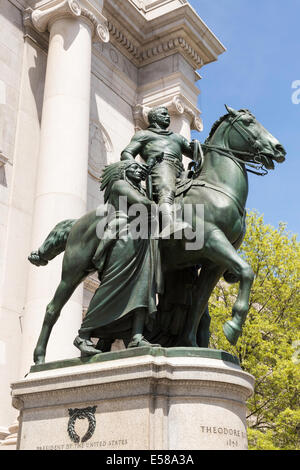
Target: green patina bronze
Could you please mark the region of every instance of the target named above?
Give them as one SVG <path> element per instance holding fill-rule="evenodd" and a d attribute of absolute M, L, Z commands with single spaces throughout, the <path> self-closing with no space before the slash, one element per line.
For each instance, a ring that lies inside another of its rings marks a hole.
<path fill-rule="evenodd" d="M 165 357 L 183 357 L 215 359 L 231 363 L 236 365 L 240 365 L 238 357 L 232 355 L 225 351 L 205 348 L 186 348 L 182 347 L 172 348 L 163 348 L 159 347 L 155 348 L 147 346 L 149 347 L 143 347 L 110 352 L 102 353 L 88 357 L 80 358 L 76 358 L 51 362 L 44 364 L 38 364 L 31 367 L 30 372 L 37 372 L 62 368 L 71 367 L 87 364 L 91 364 L 110 361 L 113 360 L 130 358 L 140 356 Z"/>
<path fill-rule="evenodd" d="M 208 347 L 209 327 L 208 301 L 213 289 L 222 276 L 229 282 L 239 282 L 239 293 L 233 308 L 233 317 L 224 324 L 224 333 L 230 343 L 235 344 L 241 334 L 248 310 L 250 291 L 254 275 L 252 269 L 237 253 L 245 234 L 245 208 L 248 192 L 247 164 L 248 170 L 260 175 L 274 168 L 274 161 L 281 162 L 285 160 L 285 151 L 278 141 L 262 126 L 248 110 L 237 111 L 227 106 L 228 113 L 215 123 L 208 138 L 202 147 L 204 156 L 194 161 L 194 172 L 182 173 L 182 154 L 195 159 L 197 143 L 188 143 L 183 137 L 167 130 L 171 120 L 165 108 L 154 109 L 150 117 L 150 128 L 136 134 L 122 154 L 122 161 L 105 169 L 102 185 L 107 201 L 113 204 L 117 213 L 121 214 L 117 201 L 120 195 L 127 195 L 129 208 L 136 202 L 144 205 L 151 219 L 151 207 L 157 203 L 167 223 L 157 239 L 150 238 L 135 240 L 121 236 L 113 242 L 108 235 L 110 230 L 116 230 L 120 236 L 129 222 L 128 215 L 121 215 L 122 227 L 116 225 L 114 217 L 110 219 L 93 211 L 77 220 L 65 220 L 55 227 L 38 251 L 32 253 L 29 258 L 34 265 L 44 265 L 64 250 L 62 278 L 54 297 L 47 307 L 44 323 L 34 354 L 35 364 L 44 363 L 47 344 L 52 329 L 63 307 L 79 284 L 92 272 L 98 271 L 101 283 L 93 298 L 75 343 L 84 355 L 95 355 L 101 351 L 106 354 L 115 338 L 123 339 L 128 348 L 154 347 Z M 176 239 L 176 233 L 186 225 L 176 223 L 173 210 L 175 200 L 184 207 L 188 205 L 194 209 L 190 229 L 203 232 L 203 244 L 197 249 L 187 249 L 190 239 Z M 103 239 L 99 242 L 96 232 L 98 223 L 107 224 Z M 142 188 L 141 182 L 151 170 L 146 193 Z M 136 164 L 134 159 L 139 153 L 145 164 Z M 97 346 L 90 342 L 91 336 L 100 338 Z M 204 212 L 196 212 L 198 204 L 204 204 Z M 159 305 L 155 306 L 155 293 L 159 293 Z M 166 239 L 166 228 L 172 239 Z"/>

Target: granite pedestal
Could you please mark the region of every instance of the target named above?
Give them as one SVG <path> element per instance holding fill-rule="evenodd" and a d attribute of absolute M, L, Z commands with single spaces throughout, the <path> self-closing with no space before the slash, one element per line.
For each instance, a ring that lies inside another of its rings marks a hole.
<path fill-rule="evenodd" d="M 100 354 L 88 359 L 74 359 L 41 365 L 32 367 L 26 378 L 12 384 L 13 405 L 20 410 L 20 424 L 17 449 L 41 450 L 93 450 L 154 450 L 247 449 L 246 416 L 246 401 L 253 392 L 254 378 L 242 370 L 236 358 L 226 352 L 206 349 L 182 348 L 136 348 L 136 349 Z"/>

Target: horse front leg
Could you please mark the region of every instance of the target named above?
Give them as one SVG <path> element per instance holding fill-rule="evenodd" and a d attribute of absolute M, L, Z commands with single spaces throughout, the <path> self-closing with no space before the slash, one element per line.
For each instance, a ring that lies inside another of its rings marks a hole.
<path fill-rule="evenodd" d="M 236 250 L 231 244 L 221 230 L 214 230 L 209 237 L 205 248 L 207 256 L 211 261 L 221 266 L 224 271 L 228 271 L 236 277 L 240 284 L 237 298 L 232 310 L 232 320 L 227 321 L 223 326 L 223 330 L 226 337 L 231 344 L 235 345 L 242 332 L 242 328 L 247 316 L 249 308 L 249 301 L 251 289 L 254 279 L 254 274 L 252 268 L 238 255 Z"/>

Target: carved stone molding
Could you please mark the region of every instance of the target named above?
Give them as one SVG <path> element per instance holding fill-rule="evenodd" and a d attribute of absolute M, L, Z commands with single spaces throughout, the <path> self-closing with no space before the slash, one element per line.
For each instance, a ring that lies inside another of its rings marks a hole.
<path fill-rule="evenodd" d="M 169 1 L 171 0 L 129 0 L 138 8 L 144 12 L 146 12 L 158 6 L 163 6 L 171 2 Z M 177 0 L 182 4 L 186 4 L 188 0 Z"/>
<path fill-rule="evenodd" d="M 1 167 L 7 164 L 9 161 L 8 157 L 5 156 L 1 150 L 0 151 L 0 167 Z"/>
<path fill-rule="evenodd" d="M 108 23 L 108 29 L 110 33 L 111 37 L 113 37 L 116 42 L 124 48 L 126 49 L 126 50 L 130 55 L 134 62 L 139 62 L 140 60 L 140 50 L 138 44 L 133 42 L 134 41 L 130 38 L 123 32 L 114 24 L 110 21 L 108 20 L 107 25 Z"/>
<path fill-rule="evenodd" d="M 162 58 L 177 52 L 181 54 L 196 71 L 204 65 L 216 60 L 226 49 L 202 20 L 186 0 L 155 0 L 151 1 L 133 0 L 123 0 L 119 2 L 112 0 L 106 0 L 104 6 L 104 13 L 108 20 L 108 25 L 111 35 L 111 42 L 117 47 L 137 66 L 142 66 L 153 63 Z"/>
<path fill-rule="evenodd" d="M 100 281 L 96 277 L 96 275 L 91 275 L 87 277 L 84 282 L 84 288 L 88 290 L 90 292 L 94 293 L 99 286 L 100 285 Z"/>
<path fill-rule="evenodd" d="M 167 39 L 162 41 L 158 41 L 153 45 L 149 49 L 147 46 L 140 51 L 139 58 L 139 62 L 147 63 L 155 58 L 160 55 L 165 56 L 166 53 L 170 53 L 176 50 L 181 52 L 185 56 L 188 61 L 192 62 L 195 69 L 201 68 L 204 64 L 203 60 L 195 50 L 194 48 L 188 40 L 181 36 L 173 38 Z"/>
<path fill-rule="evenodd" d="M 136 105 L 133 110 L 133 114 L 136 130 L 145 129 L 149 125 L 148 118 L 148 114 L 152 107 L 158 106 L 166 106 L 171 116 L 174 115 L 180 116 L 181 115 L 187 115 L 191 121 L 191 130 L 196 130 L 199 132 L 203 132 L 203 122 L 200 116 L 200 111 L 190 103 L 189 104 L 188 100 L 181 95 L 176 95 L 171 101 L 164 103 L 163 102 L 157 103 L 153 103 L 153 106 L 151 107 L 144 106 L 140 104 Z"/>
<path fill-rule="evenodd" d="M 2 446 L 8 450 L 12 449 L 13 451 L 16 447 L 17 443 L 19 424 L 19 422 L 17 419 L 12 425 L 8 427 L 8 431 L 6 436 L 2 442 L 1 441 L 0 447 L 3 447 Z M 18 409 L 20 410 L 22 409 L 24 404 L 22 399 L 13 399 L 13 406 Z"/>
<path fill-rule="evenodd" d="M 130 54 L 132 61 L 138 66 L 153 62 L 166 55 L 178 51 L 190 62 L 191 62 L 195 69 L 201 68 L 204 64 L 203 60 L 188 40 L 181 36 L 165 39 L 159 39 L 149 48 L 146 43 L 145 45 L 140 45 L 132 39 L 115 23 L 108 19 L 108 28 L 111 35 L 112 42 L 114 42 L 128 53 L 126 55 Z"/>
<path fill-rule="evenodd" d="M 31 20 L 34 27 L 38 32 L 43 33 L 50 29 L 52 24 L 59 18 L 67 17 L 80 18 L 87 20 L 91 24 L 93 31 L 93 40 L 97 41 L 98 40 L 105 42 L 109 42 L 109 32 L 106 22 L 106 18 L 91 4 L 86 0 L 51 0 L 39 8 L 31 12 Z"/>
<path fill-rule="evenodd" d="M 146 128 L 149 124 L 148 118 L 148 114 L 151 109 L 152 108 L 148 107 L 138 104 L 133 109 L 133 117 L 135 125 L 135 131 L 141 130 Z"/>

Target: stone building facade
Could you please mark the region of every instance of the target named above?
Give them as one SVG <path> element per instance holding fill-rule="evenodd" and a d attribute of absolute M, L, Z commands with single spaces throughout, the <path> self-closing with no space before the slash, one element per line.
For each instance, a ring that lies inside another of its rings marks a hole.
<path fill-rule="evenodd" d="M 172 129 L 189 138 L 192 129 L 202 130 L 201 111 L 197 108 L 199 69 L 216 60 L 225 48 L 193 9 L 187 0 L 0 0 L 0 287 L 0 448 L 14 448 L 17 414 L 11 404 L 10 383 L 24 376 L 31 366 L 33 350 L 41 327 L 46 305 L 51 300 L 60 278 L 62 256 L 55 259 L 45 268 L 33 267 L 26 259 L 31 250 L 37 249 L 56 223 L 67 218 L 77 218 L 102 202 L 98 179 L 104 166 L 119 159 L 121 150 L 126 146 L 136 130 L 147 127 L 147 113 L 150 107 L 162 104 L 167 106 L 172 116 Z M 72 345 L 84 311 L 98 282 L 92 277 L 79 287 L 63 310 L 48 346 L 47 361 L 78 356 L 78 352 Z"/>

